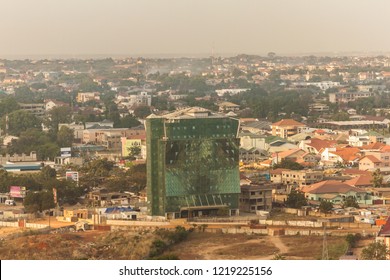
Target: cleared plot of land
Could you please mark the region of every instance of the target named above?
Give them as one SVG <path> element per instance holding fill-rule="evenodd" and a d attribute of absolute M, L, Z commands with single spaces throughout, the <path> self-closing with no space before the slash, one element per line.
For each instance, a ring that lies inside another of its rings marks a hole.
<path fill-rule="evenodd" d="M 314 260 L 322 258 L 323 244 L 323 237 L 317 236 L 283 236 L 279 239 L 290 249 L 285 255 L 286 259 L 294 258 L 305 259 L 314 259 Z M 346 252 L 347 244 L 344 237 L 337 237 L 327 236 L 327 244 L 329 259 L 337 259 Z"/>
<path fill-rule="evenodd" d="M 0 259 L 127 259 L 131 260 L 148 258 L 149 250 L 153 240 L 160 237 L 151 232 L 137 233 L 125 231 L 113 232 L 89 231 L 83 232 L 48 234 L 36 233 L 26 230 L 0 242 Z M 187 239 L 168 248 L 163 254 L 174 255 L 183 260 L 194 260 L 199 259 L 210 260 L 248 260 L 273 259 L 276 254 L 281 255 L 288 259 L 320 259 L 322 251 L 322 237 L 318 236 L 269 236 L 238 234 L 229 234 L 197 232 L 193 232 L 188 235 Z M 338 259 L 346 250 L 345 237 L 334 237 L 328 236 L 328 249 L 330 259 Z"/>
<path fill-rule="evenodd" d="M 273 259 L 276 254 L 283 255 L 287 259 L 320 259 L 322 254 L 322 237 L 316 236 L 284 236 L 280 237 L 276 236 L 257 236 L 221 234 L 201 233 L 192 233 L 188 239 L 180 244 L 169 252 L 176 255 L 181 259 L 222 259 Z M 330 259 L 337 259 L 346 252 L 346 243 L 344 237 L 328 237 L 328 250 Z"/>

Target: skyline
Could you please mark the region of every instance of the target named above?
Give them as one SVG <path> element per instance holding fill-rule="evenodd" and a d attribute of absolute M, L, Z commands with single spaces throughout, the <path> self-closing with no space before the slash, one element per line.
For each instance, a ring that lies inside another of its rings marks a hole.
<path fill-rule="evenodd" d="M 117 0 L 113 3 L 105 0 L 63 1 L 38 0 L 34 1 L 18 0 L 0 0 L 4 13 L 0 19 L 0 31 L 1 37 L 0 58 L 69 57 L 104 57 L 143 56 L 148 57 L 197 56 L 230 56 L 240 54 L 266 55 L 269 51 L 282 55 L 323 54 L 331 55 L 356 53 L 367 54 L 390 54 L 390 39 L 385 36 L 390 20 L 385 14 L 390 8 L 390 2 L 383 0 L 376 0 L 368 2 L 348 0 L 342 2 L 334 0 L 313 3 L 307 0 L 290 1 L 286 0 L 272 1 L 258 1 L 254 0 L 232 1 L 215 0 L 210 3 L 204 0 L 167 1 L 149 0 L 145 1 Z"/>

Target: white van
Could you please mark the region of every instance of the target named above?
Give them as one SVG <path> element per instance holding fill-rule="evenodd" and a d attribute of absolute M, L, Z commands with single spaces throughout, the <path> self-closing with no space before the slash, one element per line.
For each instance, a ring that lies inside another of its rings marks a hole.
<path fill-rule="evenodd" d="M 16 204 L 14 200 L 6 200 L 5 202 L 5 206 L 6 205 L 16 206 Z"/>

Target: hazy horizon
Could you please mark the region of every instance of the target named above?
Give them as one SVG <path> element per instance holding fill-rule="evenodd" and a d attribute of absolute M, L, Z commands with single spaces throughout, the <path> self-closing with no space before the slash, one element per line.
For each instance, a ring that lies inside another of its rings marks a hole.
<path fill-rule="evenodd" d="M 239 1 L 225 0 L 208 1 L 204 0 L 146 0 L 142 1 L 126 0 L 109 1 L 105 0 L 33 0 L 0 0 L 3 13 L 0 19 L 0 58 L 12 59 L 25 58 L 119 57 L 141 56 L 146 57 L 173 57 L 186 56 L 191 57 L 232 56 L 240 54 L 265 55 L 271 51 L 283 56 L 294 55 L 336 55 L 359 54 L 369 55 L 390 53 L 390 39 L 387 35 L 387 26 L 390 26 L 390 18 L 386 15 L 390 8 L 390 1 L 383 0 L 361 1 L 347 0 L 339 1 L 333 0 L 321 1 L 299 0 L 243 0 Z"/>

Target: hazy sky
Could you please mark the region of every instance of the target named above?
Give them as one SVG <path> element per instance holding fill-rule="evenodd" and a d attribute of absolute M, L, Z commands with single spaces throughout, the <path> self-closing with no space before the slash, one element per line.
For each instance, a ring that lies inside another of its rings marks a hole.
<path fill-rule="evenodd" d="M 217 0 L 0 0 L 0 57 L 12 55 L 55 55 L 59 54 L 74 55 L 86 54 L 131 55 L 174 54 L 201 54 L 210 55 L 213 48 L 216 55 L 244 53 L 253 54 L 265 54 L 270 51 L 280 54 L 335 52 L 390 52 L 390 38 L 389 34 L 390 22 L 390 0 Z"/>

